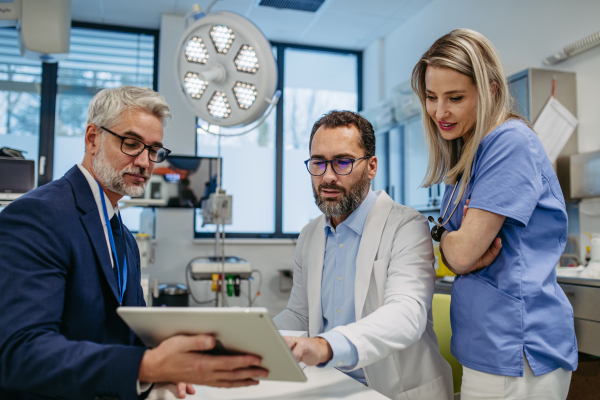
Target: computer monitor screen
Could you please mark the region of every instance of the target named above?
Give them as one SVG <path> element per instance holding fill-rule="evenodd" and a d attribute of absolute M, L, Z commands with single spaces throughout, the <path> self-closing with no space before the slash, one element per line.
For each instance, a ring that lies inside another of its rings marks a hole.
<path fill-rule="evenodd" d="M 201 202 L 216 190 L 217 184 L 218 158 L 206 157 L 169 156 L 166 161 L 157 165 L 154 170 L 153 174 L 146 187 L 144 198 L 155 200 L 163 200 L 166 207 L 201 208 Z"/>
<path fill-rule="evenodd" d="M 0 193 L 11 193 L 22 194 L 27 192 L 35 187 L 35 161 L 16 158 L 4 157 L 0 157 Z"/>

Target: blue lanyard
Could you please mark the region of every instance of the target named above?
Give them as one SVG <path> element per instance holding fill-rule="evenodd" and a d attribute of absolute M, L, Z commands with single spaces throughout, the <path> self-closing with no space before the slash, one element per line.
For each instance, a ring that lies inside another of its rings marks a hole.
<path fill-rule="evenodd" d="M 124 258 L 124 264 L 122 270 L 119 267 L 119 262 L 115 245 L 114 238 L 108 217 L 107 208 L 105 202 L 105 196 L 102 188 L 99 182 L 97 181 L 100 191 L 100 195 L 102 202 L 103 209 L 105 222 L 107 227 L 107 231 L 109 238 L 110 243 L 114 256 L 115 268 L 117 268 L 117 279 L 119 294 L 119 304 L 122 304 L 127 282 L 127 258 L 125 253 Z M 117 216 L 119 223 L 120 231 L 123 232 L 121 219 L 120 218 L 120 212 Z M 125 244 L 127 246 L 126 241 Z"/>

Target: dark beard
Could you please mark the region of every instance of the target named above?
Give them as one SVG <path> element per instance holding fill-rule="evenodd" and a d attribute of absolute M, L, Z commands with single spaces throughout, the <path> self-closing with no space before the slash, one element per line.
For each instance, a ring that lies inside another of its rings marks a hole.
<path fill-rule="evenodd" d="M 369 173 L 368 168 L 365 168 L 360 180 L 350 187 L 349 193 L 342 187 L 332 184 L 323 183 L 319 185 L 318 192 L 315 188 L 313 183 L 313 194 L 315 199 L 315 203 L 324 214 L 329 217 L 337 217 L 350 214 L 352 212 L 362 203 L 369 189 L 370 181 L 368 177 Z M 343 196 L 341 200 L 329 200 L 322 197 L 319 192 L 324 189 L 332 189 L 339 190 Z"/>

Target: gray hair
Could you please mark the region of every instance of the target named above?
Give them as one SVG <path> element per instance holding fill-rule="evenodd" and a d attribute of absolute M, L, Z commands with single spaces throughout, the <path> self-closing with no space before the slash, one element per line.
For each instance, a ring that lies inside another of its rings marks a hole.
<path fill-rule="evenodd" d="M 89 105 L 86 123 L 86 126 L 92 123 L 99 127 L 103 126 L 109 129 L 120 122 L 123 112 L 127 110 L 139 110 L 144 111 L 159 118 L 163 126 L 166 126 L 167 119 L 172 117 L 169 107 L 163 96 L 151 89 L 146 87 L 122 86 L 117 88 L 103 89 L 94 96 Z"/>

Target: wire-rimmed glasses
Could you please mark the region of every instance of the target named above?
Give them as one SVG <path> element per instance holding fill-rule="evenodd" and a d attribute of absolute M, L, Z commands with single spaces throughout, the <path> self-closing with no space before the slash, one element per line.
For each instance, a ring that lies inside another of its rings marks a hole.
<path fill-rule="evenodd" d="M 157 146 L 149 146 L 139 140 L 132 138 L 119 135 L 104 127 L 99 127 L 120 139 L 121 139 L 121 150 L 124 154 L 135 157 L 139 155 L 147 148 L 148 150 L 148 157 L 150 161 L 157 163 L 163 162 L 171 152 L 171 151 L 163 147 Z"/>
<path fill-rule="evenodd" d="M 348 175 L 352 172 L 354 163 L 359 160 L 371 158 L 373 156 L 366 156 L 354 159 L 346 158 L 337 158 L 332 160 L 312 159 L 304 161 L 305 164 L 309 173 L 314 176 L 320 176 L 325 174 L 328 164 L 330 164 L 334 172 L 339 175 Z"/>

